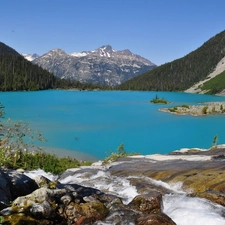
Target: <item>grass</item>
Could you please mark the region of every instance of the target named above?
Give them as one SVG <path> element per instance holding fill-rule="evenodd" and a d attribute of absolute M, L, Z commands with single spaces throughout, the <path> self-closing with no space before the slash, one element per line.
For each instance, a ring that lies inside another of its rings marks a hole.
<path fill-rule="evenodd" d="M 70 168 L 76 168 L 85 165 L 91 165 L 91 162 L 80 162 L 74 158 L 69 157 L 64 157 L 60 158 L 53 154 L 47 153 L 41 150 L 32 152 L 19 150 L 10 153 L 3 148 L 0 148 L 0 166 L 5 168 L 12 169 L 17 169 L 21 168 L 25 170 L 32 170 L 41 168 L 42 169 L 47 172 L 50 172 L 54 174 L 59 174 L 65 171 Z"/>
<path fill-rule="evenodd" d="M 206 91 L 208 91 L 205 93 L 210 94 L 214 94 L 219 93 L 225 89 L 225 71 L 221 73 L 215 77 L 206 82 L 201 86 L 201 90 Z"/>

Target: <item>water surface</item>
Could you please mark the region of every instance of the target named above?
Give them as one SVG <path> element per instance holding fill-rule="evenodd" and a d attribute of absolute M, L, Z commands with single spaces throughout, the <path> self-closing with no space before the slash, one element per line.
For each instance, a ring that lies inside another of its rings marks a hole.
<path fill-rule="evenodd" d="M 167 153 L 182 148 L 191 148 L 195 147 L 204 148 L 209 148 L 212 143 L 213 137 L 217 134 L 219 138 L 219 143 L 225 143 L 225 136 L 224 131 L 225 123 L 225 119 L 224 115 L 214 115 L 198 117 L 188 116 L 179 116 L 157 111 L 161 107 L 165 105 L 150 104 L 150 100 L 156 96 L 163 97 L 167 100 L 173 102 L 170 106 L 186 104 L 198 104 L 202 102 L 215 101 L 225 101 L 225 97 L 182 93 L 160 92 L 102 91 L 72 91 L 52 90 L 50 91 L 24 92 L 0 92 L 0 100 L 5 107 L 5 117 L 10 118 L 14 121 L 22 120 L 30 123 L 31 128 L 39 130 L 48 141 L 44 144 L 40 144 L 54 152 L 64 155 L 73 154 L 81 158 L 86 159 L 91 155 L 94 159 L 102 159 L 109 155 L 111 150 L 115 151 L 118 146 L 123 142 L 126 150 L 131 153 L 149 154 L 158 153 Z"/>

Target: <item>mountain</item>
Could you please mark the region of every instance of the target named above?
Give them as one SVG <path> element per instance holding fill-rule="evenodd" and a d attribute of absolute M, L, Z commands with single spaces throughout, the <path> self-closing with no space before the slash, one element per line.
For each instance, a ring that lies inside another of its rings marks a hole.
<path fill-rule="evenodd" d="M 35 59 L 39 57 L 39 55 L 35 53 L 36 54 L 22 54 L 23 57 L 29 61 L 33 61 Z"/>
<path fill-rule="evenodd" d="M 113 49 L 110 45 L 106 45 L 92 51 L 85 51 L 76 53 L 68 54 L 64 51 L 60 49 L 54 49 L 32 61 L 32 62 L 53 73 L 58 77 L 63 78 L 68 78 L 72 80 L 89 83 L 93 83 L 101 85 L 105 85 L 114 86 L 118 85 L 131 78 L 139 75 L 156 67 L 156 65 L 148 60 L 138 55 L 134 54 L 128 50 L 117 51 Z"/>
<path fill-rule="evenodd" d="M 184 91 L 201 81 L 207 81 L 207 83 L 201 84 L 199 85 L 200 90 L 207 89 L 204 93 L 208 93 L 212 94 L 219 93 L 225 89 L 225 75 L 219 69 L 217 76 L 209 77 L 209 76 L 218 66 L 221 62 L 225 56 L 225 30 L 211 38 L 200 47 L 194 51 L 185 56 L 181 58 L 165 64 L 158 67 L 141 75 L 131 79 L 118 86 L 118 89 L 127 90 L 137 90 L 172 91 Z M 220 88 L 216 87 L 220 84 Z"/>
<path fill-rule="evenodd" d="M 52 74 L 38 66 L 33 64 L 27 60 L 16 51 L 10 47 L 1 42 L 0 43 L 0 91 L 5 91 L 28 90 L 37 90 L 50 89 L 61 82 L 61 80 Z"/>

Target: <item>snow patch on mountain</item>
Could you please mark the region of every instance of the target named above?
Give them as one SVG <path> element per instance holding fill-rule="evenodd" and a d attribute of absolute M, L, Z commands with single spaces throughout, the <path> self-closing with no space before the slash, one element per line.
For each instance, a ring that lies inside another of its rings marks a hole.
<path fill-rule="evenodd" d="M 21 54 L 23 57 L 29 61 L 33 61 L 35 59 L 39 57 L 39 55 L 35 53 L 36 54 Z"/>
<path fill-rule="evenodd" d="M 68 54 L 64 51 L 60 49 L 54 49 L 48 52 L 42 56 L 33 60 L 33 63 L 37 64 L 53 73 L 57 76 L 61 78 L 67 78 L 81 82 L 94 83 L 101 85 L 106 85 L 115 86 L 121 84 L 127 80 L 146 72 L 156 67 L 156 65 L 150 61 L 138 55 L 134 54 L 128 49 L 118 51 L 114 49 L 109 45 L 105 45 L 97 49 L 91 51 L 73 52 L 75 53 Z"/>

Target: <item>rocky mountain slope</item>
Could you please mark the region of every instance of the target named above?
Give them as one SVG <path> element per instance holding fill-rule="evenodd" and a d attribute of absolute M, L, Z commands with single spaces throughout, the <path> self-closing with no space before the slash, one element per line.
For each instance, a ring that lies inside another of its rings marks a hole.
<path fill-rule="evenodd" d="M 156 67 L 156 65 L 148 60 L 127 50 L 118 51 L 113 49 L 111 46 L 107 45 L 92 51 L 84 51 L 84 52 L 68 54 L 64 51 L 60 49 L 56 49 L 52 50 L 45 54 L 33 60 L 32 62 L 53 73 L 57 76 L 61 78 L 67 78 L 81 82 L 94 83 L 102 85 L 116 86 L 132 78 L 150 70 Z"/>

